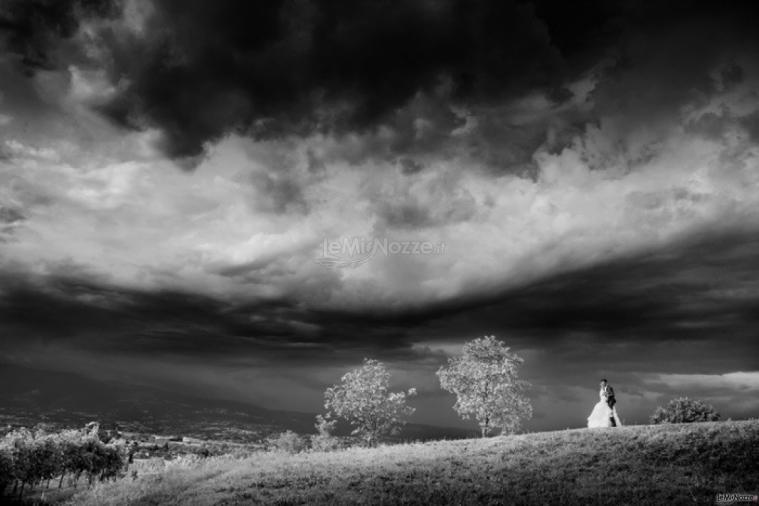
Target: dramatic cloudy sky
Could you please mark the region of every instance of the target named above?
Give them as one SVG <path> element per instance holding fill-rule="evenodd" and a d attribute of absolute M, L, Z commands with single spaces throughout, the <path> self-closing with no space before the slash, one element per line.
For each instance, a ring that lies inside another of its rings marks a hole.
<path fill-rule="evenodd" d="M 344 1 L 0 0 L 0 362 L 74 372 L 90 377 L 298 411 L 318 411 L 323 389 L 367 356 L 389 364 L 398 387 L 418 387 L 416 421 L 454 425 L 453 399 L 439 390 L 434 371 L 468 339 L 494 333 L 525 358 L 523 376 L 532 383 L 533 429 L 580 427 L 595 401 L 598 378 L 606 375 L 618 391 L 620 413 L 627 422 L 643 422 L 656 405 L 682 393 L 710 401 L 727 417 L 759 416 L 759 54 L 754 2 L 572 2 L 476 0 Z M 440 255 L 376 255 L 358 266 L 341 268 L 318 263 L 324 241 L 348 237 L 444 243 Z"/>

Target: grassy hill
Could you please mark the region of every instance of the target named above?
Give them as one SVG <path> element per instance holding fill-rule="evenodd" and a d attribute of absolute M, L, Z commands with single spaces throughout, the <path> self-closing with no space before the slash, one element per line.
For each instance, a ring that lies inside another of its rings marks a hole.
<path fill-rule="evenodd" d="M 232 504 L 245 503 L 310 504 L 604 504 L 714 504 L 715 493 L 759 493 L 759 420 L 660 426 L 634 426 L 615 429 L 580 429 L 475 440 L 443 441 L 299 455 L 259 454 L 240 459 L 221 457 L 184 465 L 178 464 L 137 478 L 98 486 L 73 498 L 73 504 Z"/>

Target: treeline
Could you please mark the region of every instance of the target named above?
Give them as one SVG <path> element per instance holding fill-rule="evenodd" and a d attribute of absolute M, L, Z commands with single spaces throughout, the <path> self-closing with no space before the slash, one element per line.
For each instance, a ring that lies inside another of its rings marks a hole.
<path fill-rule="evenodd" d="M 75 487 L 81 477 L 85 477 L 90 485 L 96 480 L 114 479 L 125 474 L 133 449 L 124 439 L 115 439 L 105 442 L 100 439 L 97 429 L 91 430 L 65 430 L 60 432 L 50 433 L 40 430 L 33 431 L 23 428 L 9 431 L 0 441 L 0 497 L 17 495 L 22 498 L 25 489 L 36 487 L 44 484 L 45 489 L 49 488 L 52 480 L 57 480 L 57 487 L 61 488 L 66 477 Z"/>

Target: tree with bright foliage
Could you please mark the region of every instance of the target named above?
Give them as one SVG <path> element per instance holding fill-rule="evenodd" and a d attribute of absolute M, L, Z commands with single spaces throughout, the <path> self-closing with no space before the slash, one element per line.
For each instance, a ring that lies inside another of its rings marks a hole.
<path fill-rule="evenodd" d="M 413 388 L 405 392 L 390 392 L 389 387 L 390 374 L 383 363 L 370 359 L 365 359 L 362 366 L 347 373 L 341 378 L 341 382 L 327 389 L 325 393 L 325 408 L 327 412 L 327 418 L 342 418 L 354 427 L 352 434 L 359 437 L 369 446 L 374 446 L 381 437 L 397 433 L 407 419 L 416 410 L 406 404 L 408 399 L 417 393 Z"/>
<path fill-rule="evenodd" d="M 678 423 L 687 423 L 713 421 L 718 421 L 720 416 L 713 406 L 702 401 L 688 398 L 687 396 L 671 400 L 665 407 L 658 407 L 652 415 L 651 420 L 651 424 Z"/>
<path fill-rule="evenodd" d="M 515 433 L 520 427 L 522 422 L 532 417 L 532 408 L 529 400 L 524 394 L 528 384 L 518 379 L 517 368 L 523 363 L 523 359 L 513 352 L 501 341 L 491 335 L 465 343 L 462 356 L 450 358 L 447 365 L 440 368 L 437 373 L 442 388 L 456 395 L 456 402 L 452 408 L 465 420 L 472 419 L 477 420 L 483 437 L 499 428 L 502 433 Z"/>

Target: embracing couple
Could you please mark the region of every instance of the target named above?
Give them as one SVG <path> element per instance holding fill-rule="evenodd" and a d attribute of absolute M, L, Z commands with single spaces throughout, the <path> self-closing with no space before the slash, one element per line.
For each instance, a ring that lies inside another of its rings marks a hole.
<path fill-rule="evenodd" d="M 591 414 L 588 418 L 588 428 L 605 427 L 616 427 L 621 425 L 615 406 L 616 402 L 614 391 L 606 379 L 602 379 L 600 384 L 599 401 L 595 406 Z"/>

